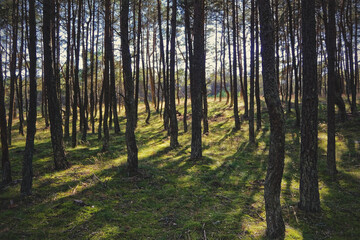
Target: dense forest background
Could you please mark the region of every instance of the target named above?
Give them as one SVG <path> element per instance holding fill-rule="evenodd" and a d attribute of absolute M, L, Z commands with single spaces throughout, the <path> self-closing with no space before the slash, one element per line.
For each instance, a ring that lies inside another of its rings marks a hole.
<path fill-rule="evenodd" d="M 82 238 L 184 238 L 194 239 L 247 237 L 341 239 L 356 239 L 359 233 L 359 187 L 360 176 L 359 101 L 360 79 L 359 75 L 360 3 L 356 0 L 156 0 L 43 0 L 1 0 L 0 5 L 0 120 L 2 155 L 1 213 L 0 236 L 7 238 L 22 238 L 34 234 L 34 238 L 56 238 L 57 234 Z M 344 217 L 348 219 L 344 232 L 339 230 Z M 32 218 L 40 219 L 39 225 L 30 222 Z M 64 222 L 56 223 L 56 218 L 62 216 Z M 21 226 L 16 222 L 25 219 Z M 102 230 L 94 232 L 100 225 Z"/>

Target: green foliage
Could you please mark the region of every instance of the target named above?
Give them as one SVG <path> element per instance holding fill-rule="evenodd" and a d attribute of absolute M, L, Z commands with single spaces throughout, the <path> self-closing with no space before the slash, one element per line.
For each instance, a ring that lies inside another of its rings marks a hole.
<path fill-rule="evenodd" d="M 263 130 L 256 133 L 256 147 L 248 144 L 248 123 L 242 122 L 241 131 L 233 132 L 232 110 L 224 104 L 209 99 L 209 114 L 210 134 L 203 136 L 203 160 L 196 162 L 190 160 L 191 133 L 184 134 L 180 119 L 179 149 L 174 150 L 169 147 L 169 140 L 166 133 L 163 129 L 161 120 L 154 111 L 150 125 L 145 124 L 145 107 L 141 106 L 137 131 L 139 154 L 140 176 L 128 177 L 125 165 L 126 161 L 126 152 L 124 132 L 125 118 L 120 116 L 122 131 L 121 136 L 111 135 L 109 152 L 101 153 L 102 142 L 97 140 L 97 134 L 89 134 L 89 141 L 73 149 L 67 144 L 67 156 L 72 165 L 70 169 L 54 172 L 49 129 L 44 129 L 44 121 L 39 118 L 35 143 L 33 196 L 26 198 L 19 198 L 20 183 L 10 186 L 0 192 L 0 239 L 185 239 L 232 239 L 264 239 L 266 226 L 263 192 L 269 142 L 269 127 L 266 110 L 264 111 Z M 286 162 L 281 197 L 287 239 L 357 239 L 360 234 L 360 207 L 359 196 L 360 170 L 359 135 L 360 117 L 354 118 L 339 126 L 337 137 L 337 155 L 339 174 L 336 182 L 327 177 L 326 166 L 326 137 L 325 108 L 320 108 L 319 139 L 319 182 L 322 212 L 318 214 L 306 215 L 297 209 L 299 190 L 299 131 L 293 128 L 295 116 L 288 116 L 286 138 Z M 14 179 L 20 179 L 22 156 L 25 144 L 25 138 L 17 133 L 17 123 L 13 127 L 13 144 L 10 151 Z M 183 111 L 182 104 L 178 106 L 179 112 Z M 82 205 L 73 200 L 82 200 Z"/>

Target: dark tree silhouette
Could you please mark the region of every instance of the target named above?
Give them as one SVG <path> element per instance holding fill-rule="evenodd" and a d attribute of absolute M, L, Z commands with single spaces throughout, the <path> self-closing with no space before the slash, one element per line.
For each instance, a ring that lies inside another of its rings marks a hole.
<path fill-rule="evenodd" d="M 24 153 L 22 174 L 21 191 L 20 189 L 22 195 L 30 195 L 32 188 L 32 179 L 33 175 L 32 164 L 34 149 L 34 139 L 36 131 L 37 103 L 37 99 L 36 66 L 36 27 L 35 4 L 35 0 L 29 0 L 29 28 L 30 36 L 28 45 L 30 58 L 30 67 L 29 72 L 30 76 L 30 103 L 28 116 L 27 121 L 27 129 L 26 144 Z"/>
<path fill-rule="evenodd" d="M 205 60 L 204 37 L 204 0 L 199 0 L 194 2 L 194 24 L 193 28 L 194 32 L 194 44 L 193 65 L 192 69 L 197 70 L 190 74 L 194 77 L 191 80 L 191 94 L 192 116 L 192 131 L 191 154 L 191 159 L 195 160 L 202 158 L 201 121 L 202 100 L 201 85 L 205 76 Z"/>
<path fill-rule="evenodd" d="M 60 110 L 60 106 L 57 92 L 56 91 L 56 79 L 54 78 L 53 61 L 53 51 L 51 41 L 52 34 L 54 21 L 54 0 L 50 0 L 48 1 L 44 1 L 43 6 L 43 34 L 44 56 L 44 81 L 46 85 L 47 93 L 48 107 L 50 123 L 50 128 L 54 159 L 55 167 L 56 170 L 67 168 L 69 165 L 66 159 L 63 141 L 62 120 Z"/>
<path fill-rule="evenodd" d="M 126 136 L 127 152 L 128 156 L 127 160 L 128 164 L 128 170 L 130 175 L 135 175 L 138 170 L 138 152 L 135 135 L 136 119 L 136 107 L 134 97 L 134 85 L 132 77 L 131 62 L 131 57 L 129 49 L 128 28 L 129 2 L 129 0 L 122 0 L 121 7 L 121 45 L 122 49 L 123 69 L 124 77 L 125 99 L 126 116 L 127 120 L 126 127 Z"/>
<path fill-rule="evenodd" d="M 318 120 L 317 113 L 318 115 L 317 70 L 316 35 L 315 8 L 315 0 L 302 0 L 301 4 L 302 10 L 302 21 L 303 67 L 303 87 L 302 108 L 301 131 L 301 143 L 300 166 L 300 197 L 299 208 L 307 212 L 318 212 L 320 209 L 320 205 L 318 183 L 317 163 L 318 133 Z"/>
<path fill-rule="evenodd" d="M 170 145 L 173 149 L 179 146 L 178 139 L 178 126 L 176 113 L 175 92 L 175 54 L 176 48 L 175 44 L 176 36 L 176 26 L 177 4 L 177 0 L 173 0 L 171 23 L 171 38 L 170 67 L 169 97 L 170 109 L 169 113 L 170 117 Z"/>
<path fill-rule="evenodd" d="M 2 160 L 2 182 L 3 184 L 7 184 L 11 182 L 12 181 L 11 172 L 11 168 L 9 159 L 8 140 L 7 136 L 8 132 L 7 131 L 6 116 L 6 112 L 4 99 L 5 93 L 3 76 L 3 72 L 2 67 L 3 69 L 2 58 L 2 50 L 0 50 L 0 123 L 1 137 L 2 157 L 1 162 Z M 0 39 L 1 41 L 1 37 L 0 35 Z"/>

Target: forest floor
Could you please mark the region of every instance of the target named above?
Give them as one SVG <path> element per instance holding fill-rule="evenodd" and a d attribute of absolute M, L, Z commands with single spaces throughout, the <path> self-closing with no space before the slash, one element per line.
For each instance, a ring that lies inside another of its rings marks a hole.
<path fill-rule="evenodd" d="M 68 169 L 54 172 L 49 128 L 45 128 L 43 119 L 38 118 L 35 145 L 33 195 L 26 198 L 20 198 L 20 180 L 14 182 L 0 191 L 0 239 L 239 239 L 264 239 L 266 226 L 263 193 L 269 143 L 269 124 L 264 102 L 263 111 L 262 129 L 256 132 L 256 145 L 249 145 L 248 140 L 248 123 L 243 120 L 240 131 L 233 132 L 234 121 L 232 109 L 223 102 L 219 103 L 209 99 L 209 117 L 210 133 L 203 136 L 203 160 L 195 162 L 190 160 L 191 132 L 191 118 L 188 122 L 189 133 L 183 133 L 182 115 L 178 117 L 180 147 L 176 149 L 169 148 L 169 139 L 163 128 L 161 119 L 153 110 L 149 126 L 145 122 L 145 114 L 143 105 L 139 111 L 139 120 L 136 134 L 138 143 L 140 175 L 135 177 L 128 177 L 126 171 L 126 150 L 124 132 L 125 126 L 124 109 L 121 110 L 121 134 L 116 136 L 111 129 L 110 150 L 106 153 L 101 153 L 102 141 L 97 140 L 97 134 L 88 134 L 88 141 L 75 148 L 70 147 L 70 142 L 66 142 L 67 157 L 72 166 Z M 306 215 L 297 208 L 299 197 L 299 171 L 300 131 L 294 127 L 294 114 L 287 115 L 286 124 L 286 160 L 281 195 L 282 212 L 286 226 L 286 239 L 359 239 L 360 233 L 360 117 L 349 116 L 349 120 L 344 123 L 337 122 L 337 131 L 336 138 L 337 150 L 336 154 L 339 173 L 336 180 L 332 181 L 327 175 L 326 166 L 326 148 L 327 142 L 326 105 L 319 105 L 319 149 L 318 153 L 319 184 L 321 203 L 321 212 Z M 13 130 L 13 144 L 10 149 L 13 179 L 21 179 L 22 160 L 26 137 L 19 135 L 15 124 Z M 183 113 L 183 107 L 178 105 L 179 112 Z"/>

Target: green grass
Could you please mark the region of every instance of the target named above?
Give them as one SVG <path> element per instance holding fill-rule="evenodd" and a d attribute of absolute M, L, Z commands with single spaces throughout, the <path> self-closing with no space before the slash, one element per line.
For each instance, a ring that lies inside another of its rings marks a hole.
<path fill-rule="evenodd" d="M 67 156 L 72 168 L 54 172 L 49 129 L 45 129 L 43 120 L 39 118 L 35 143 L 33 195 L 22 199 L 19 194 L 20 186 L 19 182 L 0 191 L 0 239 L 182 239 L 225 239 L 264 239 L 266 226 L 263 193 L 269 143 L 269 127 L 266 110 L 263 114 L 263 127 L 261 131 L 256 132 L 256 147 L 248 143 L 248 122 L 242 122 L 241 131 L 233 132 L 233 112 L 224 102 L 220 103 L 209 99 L 209 113 L 210 133 L 203 136 L 203 160 L 196 162 L 190 161 L 191 121 L 188 121 L 190 129 L 189 133 L 183 133 L 182 116 L 178 116 L 180 148 L 169 149 L 169 139 L 162 126 L 161 117 L 153 112 L 149 126 L 144 123 L 145 119 L 144 106 L 140 108 L 138 127 L 136 132 L 139 150 L 140 176 L 128 177 L 126 170 L 126 149 L 124 136 L 125 122 L 123 109 L 121 113 L 121 135 L 111 135 L 110 150 L 106 153 L 101 153 L 102 141 L 97 141 L 97 134 L 88 134 L 88 141 L 75 148 L 70 148 L 70 142 L 66 142 Z M 360 150 L 359 142 L 360 130 L 360 117 L 352 118 L 344 124 L 338 124 L 337 133 L 337 161 L 339 173 L 336 181 L 331 181 L 326 172 L 326 121 L 325 109 L 320 106 L 319 125 L 319 182 L 322 212 L 306 215 L 297 208 L 299 193 L 299 154 L 300 131 L 294 128 L 294 115 L 287 116 L 285 173 L 282 184 L 281 200 L 286 228 L 286 239 L 357 239 L 360 235 Z M 13 179 L 21 179 L 21 169 L 22 155 L 25 144 L 25 137 L 17 134 L 16 121 L 13 130 L 13 144 L 10 149 Z M 78 206 L 73 200 L 82 200 L 86 205 Z M 181 113 L 184 109 L 179 105 L 178 109 Z"/>

